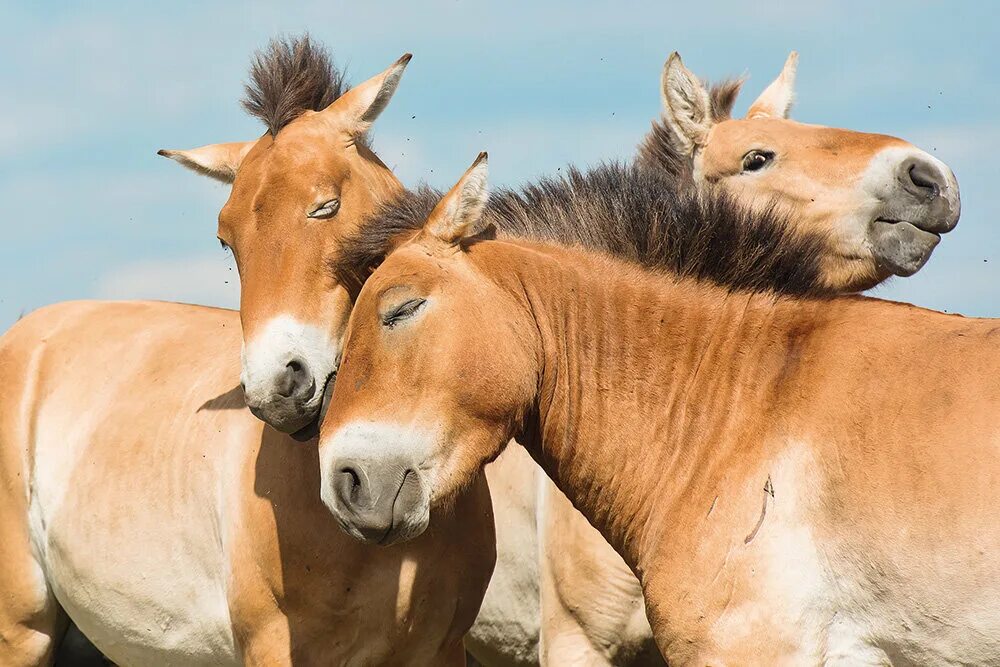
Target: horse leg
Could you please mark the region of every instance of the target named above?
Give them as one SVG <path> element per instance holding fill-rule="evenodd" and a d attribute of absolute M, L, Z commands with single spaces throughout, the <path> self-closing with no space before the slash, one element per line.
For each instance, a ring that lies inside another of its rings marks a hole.
<path fill-rule="evenodd" d="M 41 604 L 33 597 L 25 598 L 14 595 L 4 594 L 4 604 L 0 614 L 0 665 L 7 667 L 32 667 L 52 664 L 54 657 L 54 650 L 60 640 L 68 619 L 51 597 Z"/>
<path fill-rule="evenodd" d="M 542 666 L 567 664 L 597 666 L 614 665 L 634 667 L 665 664 L 655 646 L 646 616 L 641 587 L 637 579 L 621 558 L 554 485 L 548 484 L 541 489 L 540 581 L 542 630 L 540 657 Z"/>
<path fill-rule="evenodd" d="M 7 667 L 46 665 L 51 664 L 55 650 L 67 626 L 68 618 L 55 599 L 49 587 L 40 564 L 34 557 L 29 537 L 26 504 L 23 495 L 15 492 L 3 477 L 5 471 L 0 470 L 0 665 Z M 4 457 L 7 452 L 0 452 L 0 457 Z"/>
<path fill-rule="evenodd" d="M 41 562 L 36 557 L 30 536 L 28 504 L 28 480 L 31 472 L 25 468 L 29 458 L 22 406 L 28 372 L 23 363 L 0 343 L 0 366 L 3 370 L 0 382 L 3 388 L 0 398 L 0 665 L 7 667 L 46 665 L 52 662 L 54 650 L 66 628 L 68 619 L 56 600 L 47 582 Z"/>
<path fill-rule="evenodd" d="M 273 613 L 256 617 L 256 623 L 251 624 L 243 622 L 234 625 L 234 631 L 240 650 L 242 664 L 246 667 L 290 667 L 293 663 L 288 620 L 282 613 L 275 611 Z"/>

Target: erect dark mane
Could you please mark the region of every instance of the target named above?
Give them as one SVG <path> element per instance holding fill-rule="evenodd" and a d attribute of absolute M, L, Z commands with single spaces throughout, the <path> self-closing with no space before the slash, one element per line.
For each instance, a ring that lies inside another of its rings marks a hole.
<path fill-rule="evenodd" d="M 661 117 L 653 122 L 651 128 L 639 146 L 636 161 L 640 166 L 655 170 L 675 181 L 688 181 L 692 180 L 693 156 L 684 152 L 678 144 L 674 133 Z M 709 92 L 711 103 L 711 111 L 714 122 L 719 122 L 729 119 L 737 97 L 744 82 L 744 79 L 730 79 L 712 85 Z"/>
<path fill-rule="evenodd" d="M 307 110 L 319 111 L 325 108 L 344 93 L 345 85 L 345 74 L 337 68 L 328 52 L 322 46 L 312 42 L 309 34 L 297 38 L 272 40 L 266 48 L 257 52 L 252 61 L 249 80 L 245 86 L 245 94 L 242 105 L 247 112 L 263 122 L 273 137 L 286 125 Z"/>
<path fill-rule="evenodd" d="M 754 211 L 738 204 L 733 198 L 718 192 L 696 195 L 693 190 L 668 187 L 659 175 L 637 166 L 607 164 L 583 172 L 571 167 L 564 177 L 546 178 L 518 190 L 502 189 L 491 196 L 485 215 L 500 236 L 549 241 L 604 252 L 655 270 L 713 282 L 735 290 L 780 292 L 784 294 L 821 296 L 832 294 L 822 281 L 821 264 L 827 241 L 822 235 L 794 232 L 783 216 L 773 209 Z M 442 194 L 425 187 L 415 192 L 406 192 L 368 219 L 351 237 L 345 240 L 331 267 L 342 284 L 356 289 L 399 242 L 420 229 Z"/>

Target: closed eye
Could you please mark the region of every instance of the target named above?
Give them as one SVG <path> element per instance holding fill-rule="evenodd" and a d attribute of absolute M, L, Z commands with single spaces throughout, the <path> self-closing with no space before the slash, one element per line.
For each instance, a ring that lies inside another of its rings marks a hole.
<path fill-rule="evenodd" d="M 307 217 L 319 219 L 327 219 L 336 215 L 340 207 L 340 199 L 332 199 L 314 208 L 311 212 L 307 214 Z"/>
<path fill-rule="evenodd" d="M 382 316 L 382 325 L 392 330 L 398 324 L 410 318 L 420 310 L 425 304 L 427 300 L 420 298 L 415 298 L 404 302 Z"/>

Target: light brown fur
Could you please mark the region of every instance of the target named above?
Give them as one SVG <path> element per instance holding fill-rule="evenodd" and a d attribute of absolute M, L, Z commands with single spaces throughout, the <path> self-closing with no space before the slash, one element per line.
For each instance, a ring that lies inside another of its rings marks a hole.
<path fill-rule="evenodd" d="M 991 556 L 1000 545 L 993 509 L 997 432 L 993 417 L 1000 388 L 1000 356 L 994 353 L 997 322 L 943 315 L 899 304 L 855 297 L 821 301 L 740 293 L 644 273 L 632 267 L 584 252 L 522 242 L 487 241 L 456 247 L 426 233 L 392 255 L 366 284 L 352 315 L 343 365 L 320 447 L 336 449 L 346 424 L 407 424 L 426 437 L 426 468 L 435 481 L 431 504 L 453 496 L 515 435 L 572 501 L 619 551 L 641 580 L 656 641 L 670 664 L 878 664 L 894 659 L 927 664 L 992 662 L 1000 656 L 1000 612 L 993 589 L 1000 567 Z M 386 332 L 377 315 L 402 298 L 428 299 L 420 314 Z"/>
<path fill-rule="evenodd" d="M 869 232 L 880 216 L 900 220 L 905 207 L 891 197 L 880 203 L 865 182 L 866 172 L 883 151 L 899 151 L 903 161 L 923 153 L 899 138 L 803 124 L 787 118 L 788 104 L 770 104 L 789 100 L 793 90 L 794 53 L 780 76 L 751 106 L 746 118 L 730 117 L 739 82 L 705 90 L 673 55 L 665 66 L 664 113 L 640 147 L 637 162 L 646 170 L 708 195 L 718 188 L 732 194 L 741 202 L 791 212 L 787 224 L 802 235 L 819 234 L 824 240 L 819 258 L 821 282 L 830 292 L 841 293 L 869 288 L 893 274 L 872 249 Z M 637 583 L 614 552 L 598 538 L 584 518 L 558 499 L 562 496 L 524 457 L 510 455 L 491 465 L 487 471 L 493 488 L 528 487 L 518 495 L 535 498 L 535 485 L 544 487 L 538 509 L 539 523 L 526 522 L 520 504 L 501 525 L 518 527 L 499 536 L 500 561 L 494 579 L 505 578 L 497 593 L 519 601 L 530 573 L 504 565 L 519 559 L 502 555 L 527 549 L 541 553 L 540 640 L 527 628 L 519 634 L 525 645 L 539 641 L 542 664 L 559 664 L 559 655 L 595 665 L 662 664 L 661 658 L 648 650 L 651 634 L 631 612 L 641 604 Z M 605 250 L 649 264 L 668 264 L 669 246 L 643 251 L 647 239 L 665 230 L 660 218 L 650 218 L 633 239 L 609 211 L 617 210 L 615 188 L 576 188 L 574 207 L 563 206 L 563 198 L 549 195 L 560 186 L 549 182 L 520 193 L 505 191 L 493 198 L 487 217 L 504 235 L 549 238 Z M 703 135 L 686 145 L 683 128 L 676 123 L 666 73 L 680 71 L 704 97 Z M 951 228 L 958 219 L 957 183 L 922 212 L 906 211 L 918 224 L 941 232 Z M 347 262 L 352 269 L 368 269 L 386 249 L 380 235 L 363 233 L 350 240 Z M 728 266 L 731 271 L 700 271 L 726 285 L 742 272 L 736 261 L 714 257 L 701 262 L 693 252 L 672 250 L 678 254 L 676 264 L 693 273 L 714 262 Z M 751 150 L 766 150 L 776 156 L 766 169 L 751 173 L 744 170 L 743 160 Z M 491 636 L 487 623 L 506 628 L 490 597 L 473 635 Z M 397 226 L 421 222 L 413 207 L 396 215 Z M 511 656 L 525 653 L 510 640 Z M 604 572 L 602 581 L 586 576 L 586 572 Z M 672 229 L 664 235 L 677 238 L 683 235 Z M 566 545 L 578 540 L 571 556 Z M 899 192 L 902 201 L 911 195 Z"/>
<path fill-rule="evenodd" d="M 958 220 L 959 204 L 957 184 L 947 168 L 929 155 L 894 137 L 808 125 L 788 119 L 794 88 L 797 55 L 793 51 L 780 74 L 751 105 L 745 118 L 731 118 L 729 112 L 739 86 L 732 84 L 709 90 L 684 65 L 675 52 L 663 67 L 662 88 L 664 113 L 639 147 L 639 163 L 647 168 L 675 173 L 691 180 L 701 191 L 720 185 L 744 201 L 764 205 L 775 203 L 794 211 L 794 223 L 800 230 L 827 234 L 830 245 L 825 268 L 832 290 L 858 291 L 870 288 L 893 274 L 909 275 L 927 261 L 937 241 L 932 235 L 885 225 L 877 221 L 911 221 L 918 229 L 937 234 L 949 231 Z M 892 202 L 876 202 L 880 185 L 898 181 L 918 194 L 907 181 L 906 171 L 914 160 L 933 166 L 941 178 L 933 219 L 920 219 Z M 890 255 L 894 242 L 886 242 L 880 231 L 922 247 L 921 253 L 906 257 L 901 267 Z M 744 159 L 753 152 L 765 152 L 771 159 L 762 169 L 748 172 Z M 879 165 L 876 173 L 870 173 L 879 155 L 894 153 L 894 165 Z"/>
<path fill-rule="evenodd" d="M 441 528 L 399 548 L 383 549 L 363 545 L 346 536 L 319 500 L 315 444 L 299 444 L 248 415 L 232 379 L 238 375 L 238 322 L 230 311 L 157 303 L 77 303 L 45 308 L 21 320 L 0 342 L 5 391 L 0 422 L 4 479 L 20 480 L 4 486 L 2 548 L 5 554 L 0 663 L 13 666 L 43 664 L 64 614 L 56 611 L 54 596 L 102 651 L 122 665 L 176 663 L 269 665 L 346 664 L 464 664 L 462 637 L 474 619 L 492 567 L 493 531 L 485 483 L 441 515 Z M 227 601 L 236 655 L 214 654 L 206 638 L 185 652 L 144 653 L 143 642 L 155 644 L 172 629 L 199 624 L 204 596 Z M 137 626 L 120 635 L 100 625 L 101 619 L 129 620 L 122 598 L 130 596 L 144 618 L 147 604 L 175 613 L 164 591 L 183 591 L 197 586 L 181 615 L 163 617 L 163 627 Z M 50 476 L 54 465 L 70 480 L 61 499 L 53 500 Z M 181 579 L 162 581 L 175 559 L 199 565 Z M 29 528 L 24 509 L 34 504 L 45 526 Z M 143 331 L 123 349 L 114 330 Z M 110 378 L 106 368 L 124 364 L 129 374 Z M 116 395 L 116 400 L 95 401 L 95 396 Z"/>
<path fill-rule="evenodd" d="M 799 123 L 787 118 L 787 105 L 777 109 L 767 103 L 776 88 L 779 97 L 792 98 L 795 53 L 780 77 L 751 105 L 745 118 L 730 117 L 742 80 L 711 87 L 711 125 L 704 142 L 685 151 L 677 146 L 676 131 L 665 119 L 657 122 L 640 147 L 638 161 L 648 169 L 673 173 L 703 189 L 721 186 L 745 202 L 777 202 L 781 208 L 794 211 L 789 221 L 798 231 L 824 233 L 828 246 L 821 262 L 825 284 L 837 293 L 865 289 L 889 276 L 887 268 L 880 265 L 847 224 L 847 212 L 867 205 L 858 189 L 858 178 L 879 149 L 906 146 L 906 142 L 893 137 L 832 129 Z M 540 513 L 541 593 L 541 664 L 559 665 L 568 654 L 581 664 L 598 665 L 662 665 L 643 617 L 640 587 L 623 562 L 548 480 L 543 478 Z M 508 479 L 525 479 L 536 485 L 537 470 L 521 456 L 508 455 L 487 469 L 494 486 Z M 749 150 L 762 148 L 774 151 L 780 159 L 770 168 L 757 174 L 743 174 L 742 160 Z M 501 534 L 500 553 L 506 548 Z"/>

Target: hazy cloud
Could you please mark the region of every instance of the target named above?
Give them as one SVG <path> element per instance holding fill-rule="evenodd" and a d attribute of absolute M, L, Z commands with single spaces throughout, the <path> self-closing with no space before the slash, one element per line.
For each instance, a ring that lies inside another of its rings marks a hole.
<path fill-rule="evenodd" d="M 174 301 L 231 308 L 239 308 L 239 284 L 236 270 L 231 256 L 214 256 L 198 256 L 144 261 L 124 264 L 110 270 L 99 279 L 95 292 L 96 298 L 111 299 L 149 299 Z"/>

